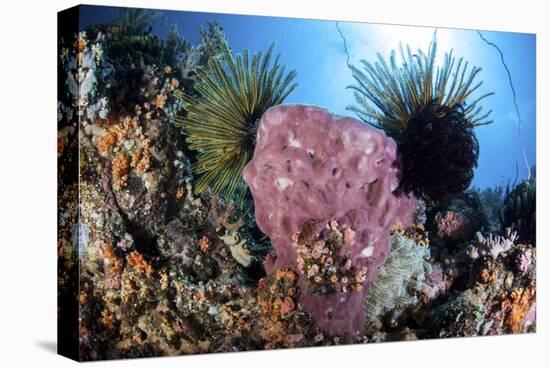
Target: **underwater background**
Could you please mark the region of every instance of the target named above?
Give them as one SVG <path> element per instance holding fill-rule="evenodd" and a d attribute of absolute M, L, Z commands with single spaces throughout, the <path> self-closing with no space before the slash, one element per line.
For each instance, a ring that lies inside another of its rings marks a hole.
<path fill-rule="evenodd" d="M 511 71 L 522 121 L 521 136 L 518 135 L 518 120 L 513 104 L 513 96 L 505 69 L 497 51 L 483 41 L 475 31 L 468 30 L 439 28 L 437 34 L 440 55 L 450 49 L 473 64 L 482 68 L 483 90 L 496 93 L 484 102 L 486 109 L 493 110 L 492 117 L 495 123 L 477 130 L 476 134 L 481 146 L 478 167 L 472 184 L 482 189 L 527 178 L 527 170 L 521 149 L 520 138 L 524 144 L 526 157 L 529 165 L 535 165 L 536 143 L 536 37 L 532 34 L 484 31 L 485 36 L 502 50 L 508 67 Z M 346 108 L 353 100 L 353 94 L 345 89 L 353 82 L 351 71 L 345 66 L 348 62 L 342 37 L 333 21 L 206 13 L 200 13 L 163 10 L 159 20 L 153 24 L 151 33 L 165 39 L 173 24 L 188 41 L 195 43 L 200 39 L 197 29 L 212 20 L 221 24 L 233 50 L 238 53 L 248 48 L 252 53 L 266 49 L 272 42 L 276 42 L 276 49 L 282 56 L 282 63 L 299 72 L 295 80 L 300 86 L 286 99 L 286 103 L 306 103 L 322 106 L 337 114 L 354 116 Z M 338 22 L 341 31 L 346 40 L 350 63 L 355 64 L 362 59 L 373 60 L 379 52 L 385 57 L 400 44 L 409 45 L 414 50 L 427 47 L 432 38 L 435 28 L 347 22 Z M 80 19 L 81 31 L 90 25 L 115 20 L 119 8 L 84 6 Z"/>
<path fill-rule="evenodd" d="M 536 332 L 536 252 L 535 36 L 529 34 L 296 19 L 89 6 L 71 9 L 79 15 L 79 29 L 71 29 L 61 14 L 58 47 L 58 328 L 60 353 L 79 360 L 93 360 L 505 334 Z"/>

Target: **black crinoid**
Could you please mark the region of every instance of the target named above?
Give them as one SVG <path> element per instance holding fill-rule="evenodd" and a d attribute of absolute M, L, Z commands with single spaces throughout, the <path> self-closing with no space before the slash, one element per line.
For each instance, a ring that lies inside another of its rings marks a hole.
<path fill-rule="evenodd" d="M 403 131 L 400 141 L 400 153 L 403 161 L 401 187 L 406 192 L 412 192 L 419 197 L 425 195 L 434 200 L 445 199 L 448 195 L 461 193 L 467 189 L 473 177 L 473 168 L 477 166 L 477 162 L 479 151 L 478 143 L 472 127 L 466 118 L 461 104 L 450 107 L 432 102 L 422 108 L 409 119 L 407 128 Z"/>
<path fill-rule="evenodd" d="M 396 60 L 395 51 L 391 53 L 388 64 L 380 54 L 375 64 L 362 60 L 363 69 L 350 66 L 357 84 L 349 87 L 353 89 L 357 104 L 347 108 L 355 113 L 364 121 L 385 131 L 397 141 L 402 163 L 401 190 L 429 200 L 439 201 L 460 193 L 467 189 L 473 177 L 473 171 L 477 165 L 479 147 L 474 131 L 475 127 L 491 123 L 487 118 L 491 112 L 481 113 L 480 101 L 494 93 L 487 93 L 469 101 L 473 93 L 481 86 L 482 82 L 473 83 L 482 68 L 475 67 L 468 69 L 468 63 L 461 58 L 457 61 L 450 52 L 446 54 L 442 66 L 435 66 L 436 42 L 435 37 L 431 43 L 427 55 L 420 50 L 414 55 L 408 46 L 406 50 L 400 48 L 401 62 L 399 66 Z"/>

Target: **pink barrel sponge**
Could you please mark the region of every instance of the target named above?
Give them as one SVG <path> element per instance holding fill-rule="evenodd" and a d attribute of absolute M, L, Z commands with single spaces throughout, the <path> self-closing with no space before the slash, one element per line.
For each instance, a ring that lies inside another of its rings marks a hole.
<path fill-rule="evenodd" d="M 254 198 L 256 220 L 260 229 L 270 237 L 274 251 L 265 260 L 265 270 L 269 274 L 282 267 L 298 269 L 296 239 L 307 221 L 314 219 L 320 223 L 338 224 L 338 231 L 353 233 L 353 241 L 346 240 L 333 261 L 343 261 L 361 274 L 362 285 L 351 288 L 341 286 L 346 279 L 336 279 L 335 289 L 325 294 L 316 293 L 306 277 L 300 277 L 300 303 L 305 311 L 310 313 L 319 327 L 331 334 L 357 333 L 365 324 L 364 299 L 370 285 L 389 255 L 391 227 L 397 222 L 409 226 L 415 207 L 415 199 L 396 192 L 399 181 L 399 167 L 396 150 L 396 143 L 383 132 L 352 118 L 336 116 L 323 109 L 307 105 L 279 105 L 268 110 L 260 120 L 254 156 L 242 172 Z M 314 271 L 323 271 L 323 266 L 315 265 Z M 300 258 L 302 274 L 304 265 Z M 312 235 L 323 237 L 320 232 Z"/>

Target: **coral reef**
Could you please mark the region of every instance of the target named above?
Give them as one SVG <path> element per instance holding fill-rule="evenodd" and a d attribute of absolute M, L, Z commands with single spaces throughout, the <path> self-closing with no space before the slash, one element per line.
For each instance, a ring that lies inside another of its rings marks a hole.
<path fill-rule="evenodd" d="M 244 168 L 244 177 L 254 197 L 257 224 L 270 238 L 275 251 L 267 257 L 265 266 L 268 275 L 282 267 L 298 268 L 298 247 L 292 245 L 292 234 L 309 230 L 313 238 L 319 235 L 320 228 L 307 228 L 306 221 L 316 219 L 322 224 L 336 222 L 331 228 L 338 226 L 345 232 L 348 226 L 354 233 L 353 245 L 345 245 L 337 249 L 340 256 L 347 253 L 352 267 L 366 274 L 361 289 L 355 292 L 344 293 L 340 286 L 336 292 L 323 295 L 317 294 L 302 281 L 301 303 L 305 310 L 311 313 L 319 327 L 333 334 L 353 333 L 359 330 L 364 322 L 363 297 L 390 252 L 389 232 L 395 222 L 400 221 L 407 227 L 415 208 L 414 199 L 395 194 L 398 183 L 398 169 L 396 161 L 396 144 L 381 131 L 364 125 L 354 119 L 335 116 L 320 108 L 298 105 L 282 105 L 270 109 L 261 119 L 253 160 Z M 336 251 L 325 246 L 321 251 Z"/>
<path fill-rule="evenodd" d="M 185 115 L 176 119 L 176 124 L 181 127 L 187 136 L 188 147 L 197 152 L 197 161 L 194 167 L 194 172 L 200 175 L 195 188 L 198 193 L 204 192 L 209 187 L 216 193 L 222 194 L 228 199 L 235 199 L 241 206 L 246 188 L 241 178 L 243 168 L 252 157 L 258 122 L 262 116 L 270 107 L 280 104 L 296 86 L 292 81 L 296 74 L 295 70 L 285 75 L 285 68 L 279 64 L 280 55 L 271 63 L 274 44 L 265 54 L 259 53 L 250 58 L 247 50 L 241 55 L 233 56 L 228 47 L 224 47 L 220 58 L 211 58 L 207 69 L 196 69 L 198 79 L 194 87 L 200 97 L 193 98 L 189 96 L 185 97 Z"/>
<path fill-rule="evenodd" d="M 81 321 L 74 333 L 82 360 L 221 351 L 225 348 L 256 349 L 264 343 L 257 330 L 248 339 L 246 318 L 259 319 L 255 293 L 249 270 L 265 251 L 256 252 L 254 239 L 233 207 L 220 200 L 194 196 L 189 160 L 181 134 L 170 121 L 182 105 L 176 94 L 180 85 L 174 65 L 162 65 L 149 48 L 127 48 L 123 56 L 136 61 L 144 51 L 148 56 L 138 68 L 126 65 L 114 45 L 134 42 L 137 36 L 143 44 L 158 42 L 154 36 L 129 34 L 124 31 L 115 34 L 111 28 L 105 27 L 110 33 L 104 34 L 93 28 L 79 34 L 77 40 L 61 48 L 60 67 L 64 72 L 60 79 L 70 84 L 58 102 L 60 127 L 58 140 L 60 167 L 59 185 L 65 207 L 60 208 L 60 237 L 58 242 L 60 291 L 60 312 L 79 314 Z M 131 83 L 122 87 L 128 69 L 133 69 Z M 80 185 L 67 179 L 78 178 L 75 167 L 80 169 Z M 71 88 L 71 80 L 78 80 L 79 89 Z M 203 42 L 218 42 L 207 39 L 209 33 L 203 33 Z M 120 73 L 112 73 L 112 65 L 116 65 Z M 71 299 L 78 299 L 79 303 L 73 307 Z M 69 292 L 80 289 L 78 297 Z"/>
<path fill-rule="evenodd" d="M 462 192 L 470 172 L 456 162 L 434 174 L 434 155 L 465 154 L 470 161 L 476 153 L 472 129 L 484 121 L 471 97 L 479 70 L 475 67 L 468 76 L 465 63 L 448 55 L 438 73 L 434 65 L 435 42 L 427 55 L 402 52 L 408 66 L 365 64 L 365 71 L 353 70 L 359 84 L 357 98 L 365 103 L 358 116 L 382 129 L 313 106 L 280 104 L 293 88 L 294 72 L 287 73 L 270 47 L 266 53 L 233 55 L 221 26 L 212 22 L 197 30 L 196 44 L 182 37 L 174 25 L 163 39 L 152 32 L 159 14 L 142 10 L 122 9 L 116 19 L 60 38 L 57 154 L 58 158 L 58 283 L 59 347 L 78 351 L 77 359 L 90 360 L 348 344 L 463 336 L 532 332 L 536 330 L 536 306 L 535 177 L 506 190 L 500 187 Z M 453 144 L 464 135 L 472 134 L 464 149 Z M 405 145 L 420 137 L 417 148 L 407 151 Z M 415 172 L 435 177 L 412 178 Z M 426 170 L 409 165 L 426 163 Z"/>
<path fill-rule="evenodd" d="M 517 262 L 508 259 L 518 259 L 519 253 L 525 251 L 525 245 L 513 245 L 508 250 L 501 252 L 507 256 L 491 257 L 480 257 L 474 261 L 468 287 L 462 292 L 458 292 L 446 302 L 437 307 L 433 312 L 435 330 L 439 330 L 438 337 L 482 335 L 492 335 L 533 331 L 535 327 L 535 314 L 536 310 L 535 293 L 535 276 L 534 268 L 530 266 L 525 271 L 517 266 Z M 529 247 L 529 251 L 534 251 L 533 247 Z"/>

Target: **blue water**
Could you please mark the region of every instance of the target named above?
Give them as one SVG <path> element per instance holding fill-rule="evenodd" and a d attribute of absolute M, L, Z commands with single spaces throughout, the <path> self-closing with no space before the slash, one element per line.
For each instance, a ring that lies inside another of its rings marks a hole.
<path fill-rule="evenodd" d="M 199 39 L 198 29 L 211 20 L 218 21 L 223 27 L 232 50 L 237 53 L 247 48 L 253 52 L 264 50 L 275 40 L 276 50 L 282 54 L 281 62 L 287 65 L 287 70 L 294 69 L 298 72 L 297 80 L 299 87 L 287 98 L 286 102 L 316 104 L 339 114 L 353 116 L 345 107 L 354 102 L 352 92 L 345 87 L 354 83 L 350 70 L 346 65 L 347 58 L 342 37 L 338 32 L 334 21 L 327 21 L 172 11 L 163 11 L 162 16 L 153 29 L 154 34 L 164 37 L 174 23 L 185 38 L 196 44 Z M 512 92 L 509 86 L 507 74 L 497 51 L 482 41 L 474 30 L 437 29 L 439 60 L 443 60 L 443 53 L 452 48 L 453 54 L 483 68 L 479 80 L 485 81 L 478 93 L 493 91 L 495 95 L 486 99 L 483 105 L 485 110 L 493 110 L 493 124 L 476 129 L 480 147 L 479 163 L 472 185 L 483 188 L 515 181 L 517 168 L 518 181 L 527 176 L 527 168 L 522 157 L 518 132 L 518 123 L 514 109 Z M 482 31 L 485 37 L 500 47 L 510 70 L 517 95 L 517 101 L 522 120 L 522 138 L 529 165 L 535 165 L 536 148 L 536 38 L 533 34 Z M 426 51 L 435 29 L 427 27 L 408 27 L 360 23 L 338 22 L 347 42 L 350 62 L 356 66 L 361 58 L 373 62 L 377 51 L 386 57 L 391 49 L 399 48 L 399 43 L 410 44 L 413 49 L 421 48 Z M 116 17 L 118 8 L 83 6 L 81 14 L 81 30 L 89 25 L 109 21 Z"/>

